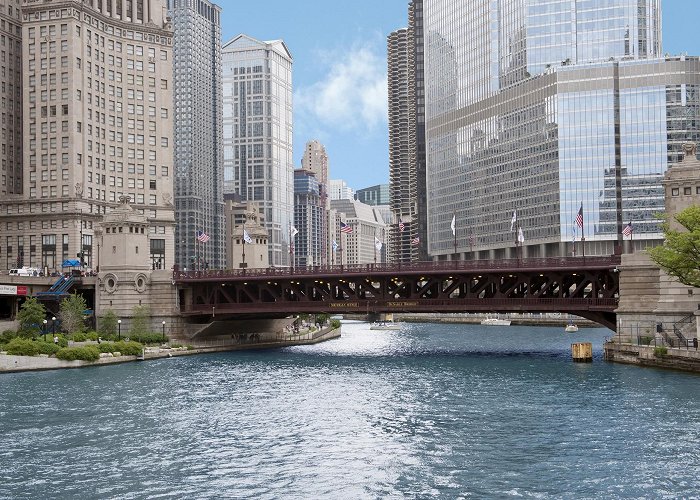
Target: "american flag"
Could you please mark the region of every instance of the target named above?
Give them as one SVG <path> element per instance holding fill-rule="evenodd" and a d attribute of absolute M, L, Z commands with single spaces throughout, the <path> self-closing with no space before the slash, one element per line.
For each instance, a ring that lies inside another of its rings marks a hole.
<path fill-rule="evenodd" d="M 353 232 L 353 228 L 349 225 L 341 221 L 340 224 L 340 230 L 342 233 L 346 233 L 349 234 Z"/>
<path fill-rule="evenodd" d="M 398 226 L 401 233 L 402 232 L 403 232 L 405 228 L 404 222 L 400 219 L 399 220 Z"/>
<path fill-rule="evenodd" d="M 199 230 L 196 234 L 196 238 L 199 242 L 204 243 L 208 242 L 210 238 L 209 234 L 208 236 L 204 231 Z"/>
<path fill-rule="evenodd" d="M 420 243 L 420 238 L 417 236 L 412 239 L 411 240 L 411 245 L 419 245 Z"/>
<path fill-rule="evenodd" d="M 583 206 L 581 203 L 581 206 L 576 217 L 575 221 L 577 226 L 581 228 L 583 228 L 584 219 L 583 214 Z"/>
<path fill-rule="evenodd" d="M 622 235 L 631 237 L 631 236 L 633 232 L 633 227 L 630 220 L 630 222 L 624 228 L 622 232 Z"/>

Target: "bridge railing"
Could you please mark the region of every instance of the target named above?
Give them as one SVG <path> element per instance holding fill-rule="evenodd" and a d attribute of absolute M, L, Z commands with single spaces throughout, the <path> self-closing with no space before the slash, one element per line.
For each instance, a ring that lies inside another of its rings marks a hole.
<path fill-rule="evenodd" d="M 609 256 L 547 258 L 457 261 L 443 261 L 431 262 L 362 264 L 284 268 L 252 268 L 217 270 L 173 271 L 173 281 L 204 280 L 213 280 L 231 278 L 260 278 L 319 276 L 323 274 L 334 275 L 358 275 L 392 273 L 414 273 L 442 271 L 484 271 L 540 269 L 545 270 L 581 268 L 579 269 L 604 268 L 620 265 L 620 256 Z"/>

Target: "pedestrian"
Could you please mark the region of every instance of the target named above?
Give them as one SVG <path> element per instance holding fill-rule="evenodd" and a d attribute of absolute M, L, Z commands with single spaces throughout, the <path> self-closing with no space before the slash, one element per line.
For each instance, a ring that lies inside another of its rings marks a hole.
<path fill-rule="evenodd" d="M 693 339 L 693 345 L 696 351 L 698 348 L 698 339 L 699 338 L 695 337 Z"/>
<path fill-rule="evenodd" d="M 100 338 L 102 337 L 98 337 L 97 341 L 99 345 L 100 344 L 101 344 L 102 339 Z"/>
<path fill-rule="evenodd" d="M 54 336 L 53 340 L 55 345 L 58 345 L 59 341 L 58 336 Z"/>

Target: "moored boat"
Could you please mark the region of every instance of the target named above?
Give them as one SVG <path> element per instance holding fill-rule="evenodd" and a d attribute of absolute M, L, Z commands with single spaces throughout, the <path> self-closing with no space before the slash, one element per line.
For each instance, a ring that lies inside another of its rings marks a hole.
<path fill-rule="evenodd" d="M 510 326 L 511 324 L 511 320 L 509 319 L 501 319 L 493 317 L 487 317 L 481 321 L 481 325 L 490 326 Z"/>

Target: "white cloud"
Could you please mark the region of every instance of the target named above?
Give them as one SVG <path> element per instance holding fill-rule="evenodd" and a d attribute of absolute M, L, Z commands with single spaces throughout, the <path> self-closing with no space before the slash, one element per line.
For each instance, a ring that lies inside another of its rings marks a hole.
<path fill-rule="evenodd" d="M 320 125 L 340 128 L 345 130 L 368 131 L 387 122 L 387 88 L 386 61 L 384 57 L 378 55 L 371 46 L 367 45 L 354 48 L 330 61 L 327 73 L 323 79 L 300 89 L 295 93 L 294 100 L 297 119 L 309 128 L 315 128 Z"/>

